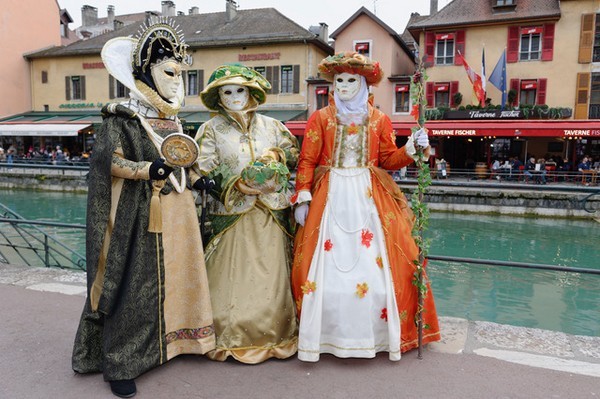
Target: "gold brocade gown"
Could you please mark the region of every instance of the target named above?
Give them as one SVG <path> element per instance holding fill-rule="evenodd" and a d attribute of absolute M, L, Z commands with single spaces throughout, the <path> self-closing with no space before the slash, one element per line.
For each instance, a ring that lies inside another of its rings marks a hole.
<path fill-rule="evenodd" d="M 260 196 L 244 195 L 228 185 L 221 198 L 236 198 L 230 202 L 225 201 L 230 207 L 212 197 L 210 216 L 238 218 L 232 224 L 220 228 L 206 248 L 206 262 L 217 341 L 216 350 L 207 354 L 211 359 L 223 361 L 230 356 L 241 362 L 253 364 L 262 362 L 272 357 L 283 359 L 293 356 L 297 350 L 297 323 L 290 279 L 291 251 L 291 237 L 274 214 L 289 213 L 289 190 Z M 267 149 L 276 148 L 284 154 L 289 168 L 295 166 L 298 152 L 296 141 L 283 124 L 270 118 L 256 114 L 246 130 L 220 116 L 215 117 L 201 127 L 197 135 L 200 145 L 199 163 L 204 174 L 223 173 L 233 176 L 222 180 L 230 182 L 236 180 L 244 167 Z"/>

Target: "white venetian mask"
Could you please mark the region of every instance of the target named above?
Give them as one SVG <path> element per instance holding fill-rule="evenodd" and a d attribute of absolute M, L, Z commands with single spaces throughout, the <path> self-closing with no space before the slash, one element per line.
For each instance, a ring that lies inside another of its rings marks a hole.
<path fill-rule="evenodd" d="M 152 66 L 150 70 L 152 77 L 157 88 L 158 93 L 165 99 L 170 99 L 177 97 L 180 86 L 183 83 L 182 78 L 181 64 L 172 59 L 167 60 Z"/>
<path fill-rule="evenodd" d="M 350 74 L 345 72 L 340 74 L 335 75 L 334 80 L 334 89 L 340 99 L 344 101 L 348 101 L 355 97 L 359 91 L 361 87 L 361 82 L 360 75 L 356 74 Z"/>
<path fill-rule="evenodd" d="M 229 85 L 220 86 L 218 90 L 221 103 L 227 110 L 234 111 L 241 111 L 245 109 L 248 103 L 249 97 L 249 90 L 247 87 L 239 85 L 233 84 Z"/>

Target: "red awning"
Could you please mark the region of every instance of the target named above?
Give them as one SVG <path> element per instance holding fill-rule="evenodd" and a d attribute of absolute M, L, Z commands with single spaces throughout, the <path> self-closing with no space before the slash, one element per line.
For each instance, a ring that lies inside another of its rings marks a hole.
<path fill-rule="evenodd" d="M 357 43 L 355 47 L 355 51 L 368 51 L 369 49 L 369 43 Z"/>
<path fill-rule="evenodd" d="M 434 90 L 437 92 L 444 92 L 449 91 L 449 84 L 445 83 L 447 84 L 435 84 Z"/>
<path fill-rule="evenodd" d="M 436 34 L 436 40 L 450 40 L 454 39 L 454 34 L 452 33 L 444 33 L 442 34 Z"/>
<path fill-rule="evenodd" d="M 328 87 L 317 87 L 316 90 L 316 94 L 319 95 L 327 95 L 328 93 Z"/>
<path fill-rule="evenodd" d="M 522 80 L 521 83 L 521 89 L 526 90 L 530 90 L 537 89 L 537 80 Z"/>
<path fill-rule="evenodd" d="M 521 29 L 521 34 L 527 35 L 528 34 L 541 34 L 542 32 L 542 28 L 540 27 L 526 27 Z"/>
<path fill-rule="evenodd" d="M 507 121 L 491 120 L 487 121 L 449 120 L 425 122 L 429 131 L 430 136 L 439 137 L 484 137 L 488 136 L 521 138 L 544 137 L 569 137 L 586 138 L 591 137 L 600 138 L 600 120 L 529 120 Z M 410 121 L 393 121 L 392 125 L 398 136 L 408 136 L 417 123 Z M 290 121 L 285 124 L 292 133 L 297 136 L 303 136 L 307 121 Z"/>
<path fill-rule="evenodd" d="M 409 85 L 407 84 L 405 85 L 396 85 L 395 90 L 397 92 L 408 92 L 409 90 Z"/>

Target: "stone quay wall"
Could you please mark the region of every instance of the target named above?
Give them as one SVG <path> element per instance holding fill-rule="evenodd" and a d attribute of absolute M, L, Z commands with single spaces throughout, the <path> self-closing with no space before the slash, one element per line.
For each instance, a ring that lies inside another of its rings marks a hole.
<path fill-rule="evenodd" d="M 501 214 L 523 216 L 600 219 L 600 195 L 590 195 L 600 191 L 598 187 L 575 190 L 571 187 L 556 185 L 542 187 L 523 183 L 518 186 L 498 184 L 489 184 L 470 187 L 468 180 L 462 184 L 458 182 L 450 186 L 429 186 L 425 199 L 431 211 Z M 48 191 L 79 192 L 87 192 L 87 171 L 63 171 L 59 173 L 47 171 L 19 170 L 15 168 L 9 171 L 0 169 L 0 189 L 22 189 Z M 416 187 L 412 184 L 401 183 L 400 187 L 409 200 Z M 586 209 L 597 211 L 589 213 Z"/>

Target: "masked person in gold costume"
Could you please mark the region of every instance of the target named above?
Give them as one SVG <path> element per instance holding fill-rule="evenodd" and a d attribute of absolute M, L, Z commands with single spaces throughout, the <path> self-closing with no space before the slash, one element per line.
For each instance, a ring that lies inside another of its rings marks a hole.
<path fill-rule="evenodd" d="M 215 337 L 206 272 L 194 201 L 188 182 L 186 168 L 167 163 L 161 150 L 167 136 L 182 132 L 182 125 L 177 116 L 183 97 L 182 64 L 186 58 L 186 47 L 181 36 L 165 18 L 141 27 L 138 38 L 120 37 L 108 41 L 102 51 L 102 59 L 109 73 L 130 89 L 130 99 L 120 104 L 111 104 L 103 109 L 103 123 L 98 132 L 90 163 L 87 221 L 87 260 L 88 294 L 74 344 L 72 367 L 78 373 L 102 372 L 115 396 L 131 397 L 136 394 L 135 377 L 181 354 L 203 354 L 215 348 Z M 179 146 L 169 151 L 172 162 L 190 154 Z M 197 149 L 191 160 L 196 161 Z"/>
<path fill-rule="evenodd" d="M 298 152 L 297 140 L 281 122 L 256 112 L 257 107 L 266 101 L 265 91 L 271 88 L 269 82 L 257 72 L 238 63 L 219 67 L 212 73 L 207 86 L 201 94 L 202 102 L 216 114 L 199 129 L 196 137 L 200 150 L 199 163 L 202 173 L 216 183 L 210 192 L 209 213 L 212 235 L 205 249 L 208 275 L 217 337 L 217 348 L 207 356 L 221 361 L 230 356 L 243 363 L 258 363 L 270 358 L 288 358 L 297 352 L 297 325 L 289 278 L 289 266 L 291 261 L 290 190 L 288 186 L 289 171 L 296 166 Z"/>

